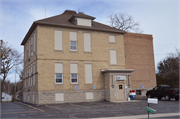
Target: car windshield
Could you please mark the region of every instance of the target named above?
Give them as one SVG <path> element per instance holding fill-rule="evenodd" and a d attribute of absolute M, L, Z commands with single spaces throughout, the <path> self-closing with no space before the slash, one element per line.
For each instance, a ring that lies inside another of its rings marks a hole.
<path fill-rule="evenodd" d="M 159 87 L 155 87 L 155 90 L 159 89 L 157 88 Z"/>

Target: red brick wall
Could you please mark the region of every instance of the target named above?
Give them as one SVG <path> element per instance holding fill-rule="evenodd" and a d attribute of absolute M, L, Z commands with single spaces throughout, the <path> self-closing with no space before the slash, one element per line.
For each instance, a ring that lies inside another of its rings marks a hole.
<path fill-rule="evenodd" d="M 131 88 L 142 88 L 142 85 L 144 85 L 144 88 L 148 88 L 155 87 L 156 85 L 156 78 L 155 71 L 154 56 L 153 43 L 153 39 L 152 35 L 138 34 L 132 33 L 128 33 L 124 35 L 125 54 L 125 57 L 126 69 L 133 69 L 136 71 L 132 72 L 131 81 Z"/>

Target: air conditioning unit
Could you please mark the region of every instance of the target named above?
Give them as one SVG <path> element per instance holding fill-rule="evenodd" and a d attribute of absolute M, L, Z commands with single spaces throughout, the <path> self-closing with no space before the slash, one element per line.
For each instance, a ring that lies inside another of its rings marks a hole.
<path fill-rule="evenodd" d="M 119 80 L 126 80 L 126 76 L 117 76 L 116 79 Z"/>
<path fill-rule="evenodd" d="M 30 71 L 29 76 L 32 76 L 32 72 L 31 73 Z"/>

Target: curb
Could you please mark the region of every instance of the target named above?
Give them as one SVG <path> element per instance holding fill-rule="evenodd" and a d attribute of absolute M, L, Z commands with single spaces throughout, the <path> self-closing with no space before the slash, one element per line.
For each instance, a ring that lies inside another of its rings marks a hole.
<path fill-rule="evenodd" d="M 144 119 L 148 118 L 148 115 L 136 115 L 132 116 L 128 116 L 116 117 L 111 117 L 97 118 L 88 118 L 91 119 Z M 160 114 L 150 114 L 149 118 L 150 117 L 151 118 L 164 117 L 178 116 L 180 116 L 180 113 L 162 113 Z"/>

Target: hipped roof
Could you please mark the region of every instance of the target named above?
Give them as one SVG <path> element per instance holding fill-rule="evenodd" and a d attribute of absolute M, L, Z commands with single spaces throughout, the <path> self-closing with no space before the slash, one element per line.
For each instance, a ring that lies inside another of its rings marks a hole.
<path fill-rule="evenodd" d="M 39 25 L 46 25 L 51 26 L 64 27 L 80 29 L 94 30 L 99 31 L 111 32 L 118 33 L 124 33 L 122 34 L 127 33 L 123 31 L 110 26 L 99 23 L 95 21 L 93 21 L 96 18 L 82 13 L 76 13 L 75 11 L 67 10 L 65 12 L 59 15 L 43 19 L 33 22 L 33 23 L 30 28 L 23 40 L 21 44 L 22 45 L 24 45 L 38 24 Z M 75 17 L 76 18 L 83 18 L 90 19 L 92 20 L 92 25 L 91 27 L 87 26 L 80 26 L 73 24 L 70 20 Z"/>

